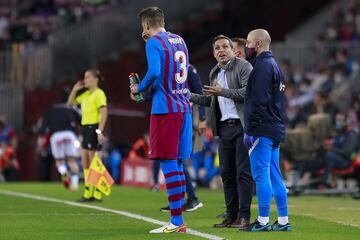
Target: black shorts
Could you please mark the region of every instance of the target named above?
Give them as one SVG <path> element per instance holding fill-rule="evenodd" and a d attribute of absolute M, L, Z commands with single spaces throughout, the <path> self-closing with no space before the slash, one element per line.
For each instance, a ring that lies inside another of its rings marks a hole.
<path fill-rule="evenodd" d="M 92 150 L 101 150 L 101 146 L 102 147 L 98 142 L 96 130 L 98 128 L 98 124 L 94 124 L 90 125 L 83 125 L 82 128 L 82 136 L 83 138 L 82 143 L 82 147 L 83 149 Z"/>

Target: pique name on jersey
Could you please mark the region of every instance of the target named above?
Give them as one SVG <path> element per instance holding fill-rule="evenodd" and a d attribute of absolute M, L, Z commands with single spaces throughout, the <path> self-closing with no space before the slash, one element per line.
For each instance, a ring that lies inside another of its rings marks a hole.
<path fill-rule="evenodd" d="M 181 44 L 182 43 L 180 38 L 169 38 L 168 41 L 173 44 Z"/>

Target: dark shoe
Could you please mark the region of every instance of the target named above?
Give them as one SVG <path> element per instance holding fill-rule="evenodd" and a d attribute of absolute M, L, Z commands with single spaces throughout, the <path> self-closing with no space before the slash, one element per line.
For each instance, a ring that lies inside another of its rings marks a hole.
<path fill-rule="evenodd" d="M 102 199 L 99 199 L 92 197 L 92 201 L 94 202 L 101 203 L 102 201 Z"/>
<path fill-rule="evenodd" d="M 97 199 L 93 197 L 89 198 L 86 198 L 82 197 L 81 199 L 77 200 L 77 202 L 86 203 L 90 202 L 94 202 L 101 203 L 102 201 L 101 199 Z"/>
<path fill-rule="evenodd" d="M 170 212 L 170 208 L 171 207 L 167 206 L 159 209 L 161 210 L 159 211 L 164 212 Z"/>
<path fill-rule="evenodd" d="M 240 229 L 240 231 L 259 232 L 262 231 L 270 231 L 272 230 L 272 226 L 268 223 L 265 225 L 261 225 L 259 221 L 257 219 L 256 221 L 249 225 L 249 227 L 244 229 Z"/>
<path fill-rule="evenodd" d="M 76 201 L 77 202 L 83 203 L 92 202 L 94 201 L 94 198 L 90 197 L 92 198 L 88 198 L 82 197 L 82 198 Z"/>
<path fill-rule="evenodd" d="M 272 231 L 292 231 L 292 227 L 290 223 L 288 223 L 284 225 L 279 224 L 278 221 L 274 221 L 276 222 L 272 225 Z"/>
<path fill-rule="evenodd" d="M 247 229 L 250 225 L 250 220 L 248 220 L 244 218 L 238 218 L 228 227 L 235 228 L 239 228 L 241 230 Z"/>
<path fill-rule="evenodd" d="M 203 203 L 199 202 L 201 201 L 195 200 L 189 200 L 189 198 L 183 207 L 183 211 L 189 212 L 194 211 L 202 207 L 203 207 Z"/>
<path fill-rule="evenodd" d="M 226 218 L 220 223 L 212 225 L 214 226 L 212 227 L 218 228 L 222 228 L 229 227 L 235 220 L 236 219 Z"/>

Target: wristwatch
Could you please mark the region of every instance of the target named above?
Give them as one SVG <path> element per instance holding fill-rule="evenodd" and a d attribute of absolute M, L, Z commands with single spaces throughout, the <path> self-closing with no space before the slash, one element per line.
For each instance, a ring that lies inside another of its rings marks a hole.
<path fill-rule="evenodd" d="M 99 129 L 96 129 L 95 131 L 97 135 L 103 134 L 103 131 Z"/>

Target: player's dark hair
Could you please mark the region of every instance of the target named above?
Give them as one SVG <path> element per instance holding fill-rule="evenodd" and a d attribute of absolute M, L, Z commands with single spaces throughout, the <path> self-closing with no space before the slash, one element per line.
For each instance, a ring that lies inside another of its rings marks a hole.
<path fill-rule="evenodd" d="M 86 71 L 92 74 L 92 75 L 100 81 L 104 81 L 104 78 L 100 71 L 97 69 L 90 69 Z"/>
<path fill-rule="evenodd" d="M 212 41 L 212 46 L 214 46 L 215 42 L 221 39 L 225 39 L 229 41 L 230 47 L 233 48 L 233 44 L 231 39 L 228 37 L 224 35 L 219 35 L 215 37 L 214 37 Z"/>
<path fill-rule="evenodd" d="M 141 23 L 145 21 L 151 26 L 149 27 L 164 27 L 165 25 L 164 14 L 162 10 L 158 7 L 148 7 L 143 9 L 138 13 L 137 17 Z"/>
<path fill-rule="evenodd" d="M 237 37 L 236 38 L 232 38 L 231 40 L 233 43 L 237 43 L 239 47 L 244 48 L 246 47 L 247 40 L 243 38 Z"/>

